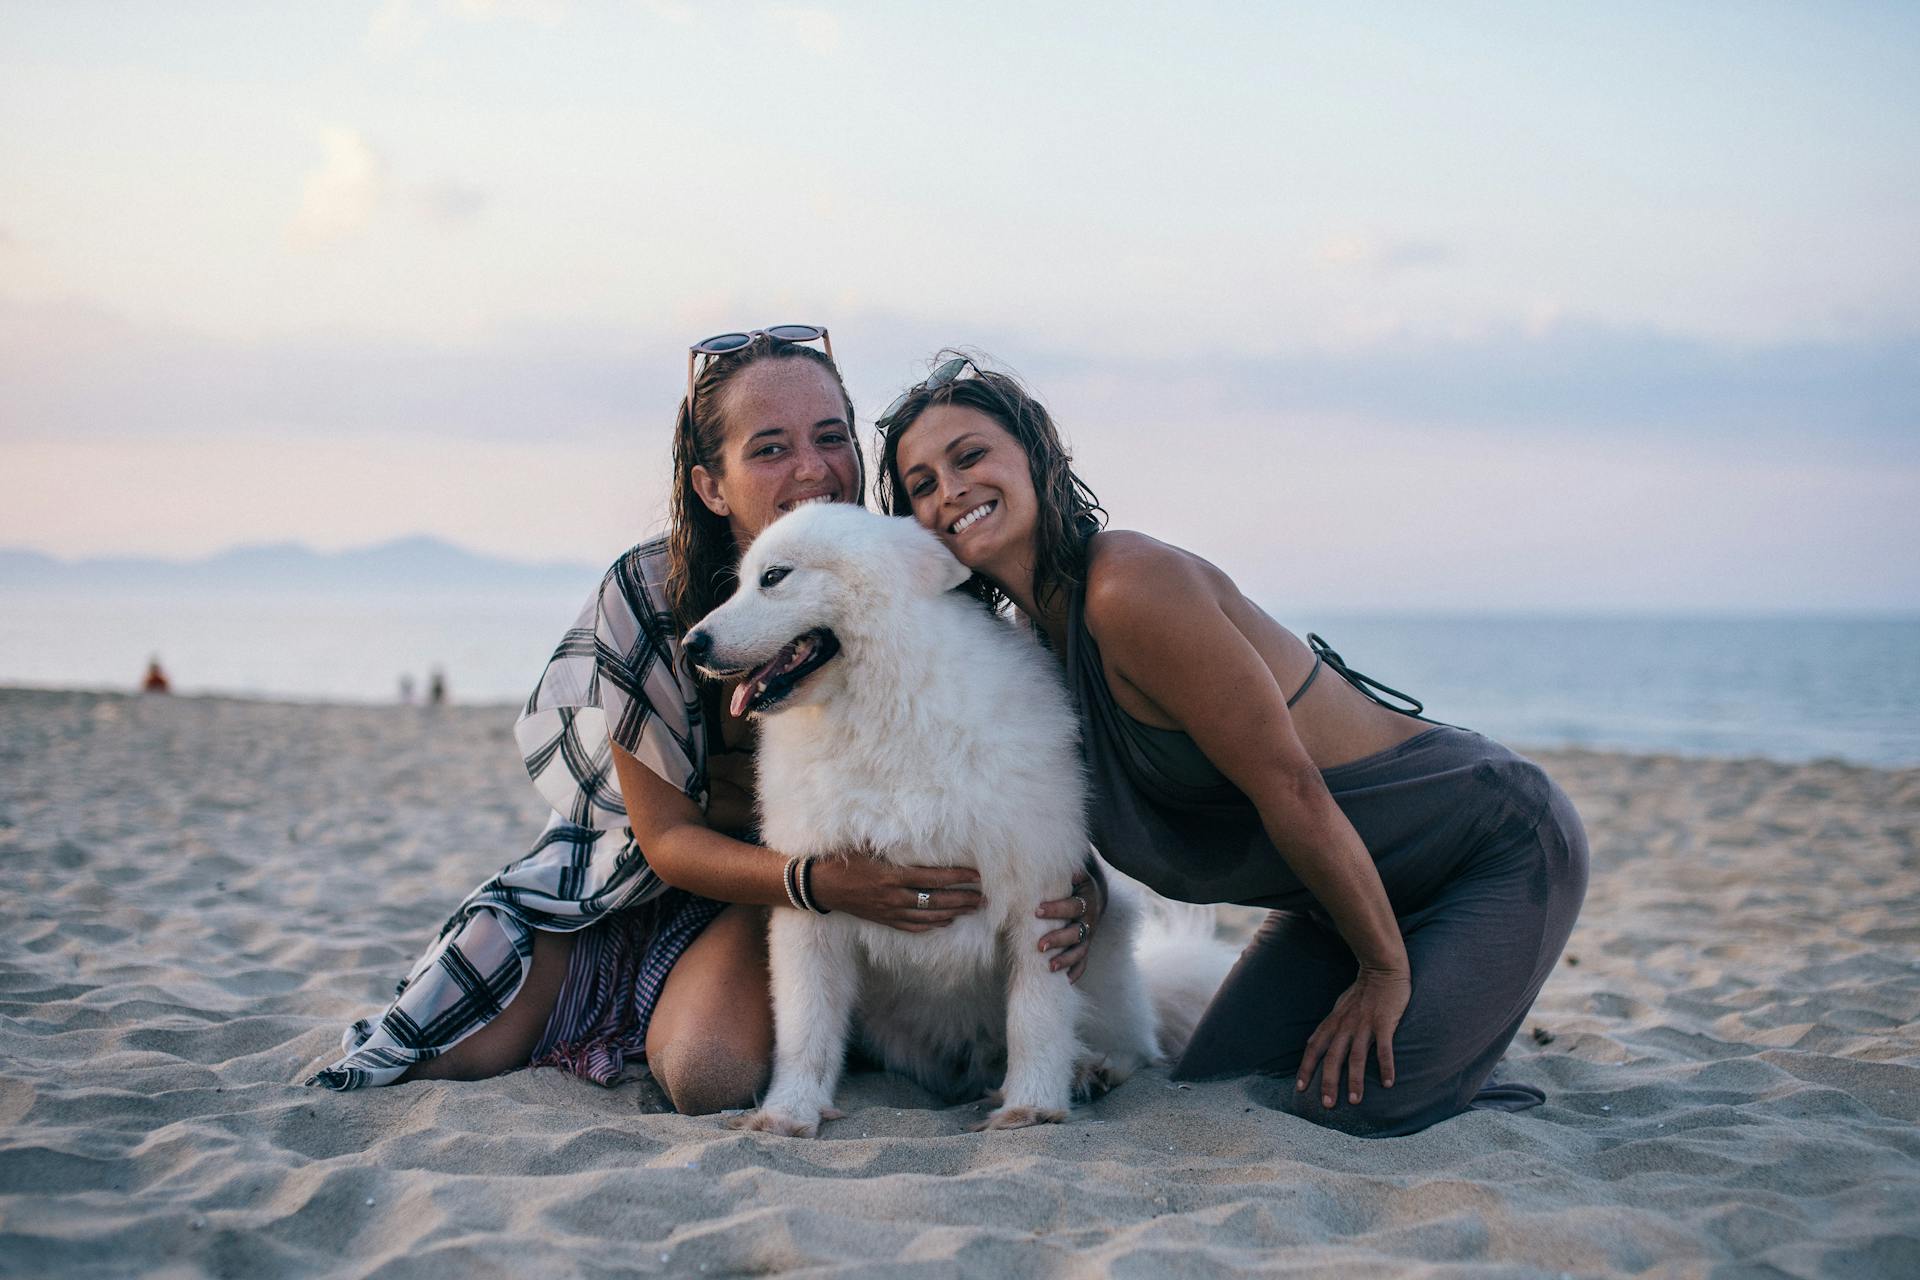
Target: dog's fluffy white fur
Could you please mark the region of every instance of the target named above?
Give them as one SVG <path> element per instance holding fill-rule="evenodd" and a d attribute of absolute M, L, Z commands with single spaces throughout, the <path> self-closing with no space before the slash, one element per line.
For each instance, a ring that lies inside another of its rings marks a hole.
<path fill-rule="evenodd" d="M 778 519 L 743 555 L 737 593 L 689 634 L 710 673 L 750 673 L 745 698 L 765 686 L 757 761 L 762 834 L 771 847 L 796 856 L 861 850 L 902 865 L 977 867 L 986 905 L 945 928 L 910 934 L 839 912 L 775 911 L 770 938 L 777 1055 L 771 1088 L 749 1127 L 810 1137 L 828 1117 L 851 1034 L 884 1065 L 955 1101 L 1000 1086 L 1001 1102 L 984 1127 L 1012 1127 L 1065 1119 L 1075 1090 L 1116 1085 L 1158 1055 L 1159 1004 L 1174 1040 L 1183 1039 L 1232 957 L 1207 939 L 1213 922 L 1163 918 L 1157 941 L 1168 967 L 1151 996 L 1134 953 L 1147 911 L 1144 890 L 1110 873 L 1111 892 L 1087 970 L 1077 986 L 1050 968 L 1037 940 L 1059 923 L 1035 918 L 1037 903 L 1068 896 L 1071 877 L 1086 859 L 1085 784 L 1074 717 L 1056 664 L 1033 640 L 954 589 L 969 574 L 934 537 L 910 521 L 822 503 Z M 814 668 L 803 659 L 837 647 L 837 655 Z"/>

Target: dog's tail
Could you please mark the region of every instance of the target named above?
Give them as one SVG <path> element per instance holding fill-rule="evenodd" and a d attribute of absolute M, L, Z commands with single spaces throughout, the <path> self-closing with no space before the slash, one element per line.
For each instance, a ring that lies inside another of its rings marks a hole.
<path fill-rule="evenodd" d="M 1162 1059 L 1171 1063 L 1181 1055 L 1207 1005 L 1238 958 L 1236 950 L 1217 938 L 1217 913 L 1213 906 L 1175 902 L 1132 882 L 1145 912 L 1134 953 L 1146 981 L 1156 1018 L 1158 1045 Z M 1119 874 L 1108 868 L 1109 878 Z"/>

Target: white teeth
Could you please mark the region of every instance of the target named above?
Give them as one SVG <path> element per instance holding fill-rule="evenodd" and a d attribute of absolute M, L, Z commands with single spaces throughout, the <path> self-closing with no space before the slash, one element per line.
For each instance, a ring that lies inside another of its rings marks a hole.
<path fill-rule="evenodd" d="M 814 496 L 794 501 L 786 505 L 785 509 L 791 511 L 809 505 L 834 501 L 832 494 L 820 494 Z"/>
<path fill-rule="evenodd" d="M 971 510 L 954 522 L 950 527 L 949 532 L 956 535 L 991 513 L 997 503 L 989 501 Z"/>

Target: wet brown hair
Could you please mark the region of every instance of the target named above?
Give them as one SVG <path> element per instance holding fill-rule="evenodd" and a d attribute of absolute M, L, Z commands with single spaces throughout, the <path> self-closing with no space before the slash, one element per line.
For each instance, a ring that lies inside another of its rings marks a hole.
<path fill-rule="evenodd" d="M 681 632 L 691 628 L 727 598 L 733 588 L 740 551 L 727 518 L 710 511 L 694 488 L 690 473 L 697 464 L 717 476 L 723 474 L 722 454 L 726 438 L 725 389 L 742 370 L 762 360 L 811 360 L 827 370 L 840 393 L 855 454 L 859 495 L 864 496 L 866 481 L 864 456 L 854 429 L 853 409 L 836 364 L 821 351 L 806 345 L 775 340 L 761 333 L 740 349 L 707 358 L 693 385 L 692 406 L 684 396 L 677 411 L 672 450 L 674 476 L 667 547 L 668 557 L 667 595 L 670 609 Z"/>
<path fill-rule="evenodd" d="M 899 441 L 921 414 L 934 405 L 957 404 L 989 415 L 1014 437 L 1027 458 L 1037 503 L 1034 599 L 1043 609 L 1057 593 L 1071 594 L 1083 587 L 1088 539 L 1106 525 L 1108 514 L 1088 485 L 1071 469 L 1072 460 L 1047 409 L 1014 375 L 992 369 L 971 353 L 949 349 L 935 355 L 934 368 L 949 358 L 965 357 L 973 368 L 948 381 L 931 387 L 923 383 L 911 389 L 891 416 L 880 423 L 877 499 L 883 510 L 895 516 L 912 516 L 912 503 L 899 474 L 897 456 Z M 996 610 L 1008 602 L 1005 593 L 976 573 L 965 589 Z"/>

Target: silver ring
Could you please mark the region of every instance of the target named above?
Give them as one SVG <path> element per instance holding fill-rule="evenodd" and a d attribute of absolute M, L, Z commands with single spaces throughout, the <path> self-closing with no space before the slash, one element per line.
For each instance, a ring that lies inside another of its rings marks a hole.
<path fill-rule="evenodd" d="M 1075 918 L 1080 919 L 1085 917 L 1089 909 L 1086 899 L 1080 894 L 1072 895 L 1074 901 L 1078 902 L 1079 910 Z"/>
<path fill-rule="evenodd" d="M 1078 933 L 1076 944 L 1085 943 L 1091 932 L 1083 919 L 1076 922 Z"/>
<path fill-rule="evenodd" d="M 917 892 L 916 901 L 916 908 L 923 910 L 929 909 L 931 904 L 931 895 L 928 891 L 922 890 Z"/>

